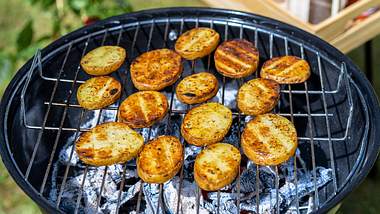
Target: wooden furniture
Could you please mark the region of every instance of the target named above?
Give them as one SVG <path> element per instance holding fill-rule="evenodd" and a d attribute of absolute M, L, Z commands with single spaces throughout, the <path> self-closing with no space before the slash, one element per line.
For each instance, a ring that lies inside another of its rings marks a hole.
<path fill-rule="evenodd" d="M 345 53 L 361 45 L 374 37 L 380 33 L 380 10 L 363 21 L 351 28 L 347 29 L 347 24 L 356 17 L 370 8 L 380 6 L 380 0 L 361 0 L 349 6 L 338 13 L 338 14 L 323 21 L 318 24 L 313 24 L 301 21 L 299 18 L 295 17 L 272 0 L 202 0 L 211 6 L 215 7 L 233 9 L 250 12 L 280 20 L 299 27 L 324 39 Z"/>

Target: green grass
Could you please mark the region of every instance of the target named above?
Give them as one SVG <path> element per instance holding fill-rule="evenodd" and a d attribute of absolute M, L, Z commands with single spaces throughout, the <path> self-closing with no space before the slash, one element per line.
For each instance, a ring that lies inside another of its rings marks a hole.
<path fill-rule="evenodd" d="M 12 179 L 6 170 L 2 162 L 0 160 L 0 214 L 31 214 L 40 213 L 38 206 L 29 198 L 25 194 L 17 185 Z"/>
<path fill-rule="evenodd" d="M 374 177 L 368 178 L 354 191 L 344 200 L 341 207 L 338 212 L 339 214 L 354 213 L 362 213 L 375 214 L 380 213 L 380 174 L 376 174 L 378 175 Z M 377 164 L 378 172 L 380 169 L 379 160 Z"/>

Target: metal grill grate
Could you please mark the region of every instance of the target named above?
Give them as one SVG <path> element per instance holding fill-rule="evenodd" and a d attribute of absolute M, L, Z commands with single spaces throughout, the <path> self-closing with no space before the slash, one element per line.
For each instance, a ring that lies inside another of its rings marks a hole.
<path fill-rule="evenodd" d="M 311 61 L 313 74 L 311 78 L 320 83 L 310 90 L 309 81 L 297 86 L 290 85 L 282 86 L 280 103 L 274 112 L 292 119 L 298 129 L 297 118 L 308 120 L 304 136 L 298 136 L 300 142 L 309 145 L 314 186 L 313 199 L 313 211 L 317 210 L 322 204 L 330 200 L 347 182 L 353 174 L 352 171 L 346 179 L 337 179 L 337 172 L 333 144 L 338 143 L 345 143 L 350 137 L 349 133 L 352 121 L 354 107 L 349 76 L 344 62 L 338 65 L 312 47 L 290 38 L 280 32 L 270 31 L 254 23 L 250 24 L 243 24 L 233 18 L 225 19 L 198 17 L 175 17 L 171 18 L 157 18 L 125 24 L 115 23 L 108 27 L 88 34 L 70 42 L 60 48 L 64 57 L 57 76 L 52 77 L 45 75 L 44 62 L 48 57 L 42 58 L 40 50 L 35 56 L 21 93 L 21 106 L 22 122 L 27 129 L 38 130 L 38 136 L 33 147 L 29 164 L 24 174 L 25 181 L 29 179 L 39 147 L 45 132 L 50 131 L 54 134 L 55 138 L 42 181 L 40 187 L 33 187 L 43 197 L 46 190 L 46 186 L 57 152 L 63 132 L 73 132 L 76 140 L 82 132 L 88 131 L 91 127 L 82 127 L 87 110 L 82 109 L 77 103 L 74 94 L 78 85 L 84 82 L 84 73 L 79 64 L 75 65 L 75 69 L 67 69 L 67 60 L 79 44 L 84 44 L 81 50 L 81 56 L 88 52 L 90 42 L 102 37 L 100 45 L 107 44 L 120 45 L 126 48 L 129 54 L 128 59 L 122 67 L 128 68 L 131 62 L 137 55 L 150 50 L 160 48 L 172 48 L 175 41 L 175 36 L 193 27 L 204 26 L 216 29 L 221 35 L 224 40 L 238 37 L 250 40 L 258 47 L 262 58 L 271 58 L 278 55 L 297 55 Z M 30 86 L 33 78 L 40 78 L 44 81 L 53 85 L 49 99 L 43 102 L 46 108 L 42 123 L 34 124 L 29 121 L 27 113 L 28 109 L 26 98 L 30 92 Z M 333 174 L 333 193 L 321 202 L 319 198 L 320 194 L 316 182 L 316 155 L 315 146 L 316 142 L 328 145 L 329 164 Z M 225 104 L 227 86 L 232 80 L 216 74 L 212 59 L 209 55 L 203 59 L 186 62 L 190 72 L 185 71 L 183 77 L 192 73 L 201 71 L 200 67 L 204 70 L 215 73 L 218 78 L 222 83 L 218 92 L 219 102 Z M 347 97 L 345 103 L 349 113 L 344 116 L 344 131 L 337 133 L 331 131 L 330 121 L 337 120 L 338 115 L 329 112 L 328 96 L 334 97 L 336 95 Z M 166 133 L 170 127 L 173 116 L 182 116 L 193 106 L 187 105 L 185 109 L 175 107 L 174 84 L 169 91 L 165 91 L 169 100 L 169 110 L 166 119 Z M 117 103 L 105 109 L 117 111 L 122 100 L 136 90 L 132 88 L 127 69 L 121 69 L 115 74 L 127 90 L 123 90 L 121 97 Z M 70 111 L 80 109 L 80 115 L 77 126 L 65 126 L 65 120 Z M 59 208 L 70 167 L 69 163 L 65 170 L 55 206 Z M 48 122 L 49 116 L 54 108 L 64 108 L 60 120 L 53 124 Z M 125 184 L 125 173 L 127 165 L 132 163 L 124 163 L 123 168 L 123 176 L 119 189 L 116 212 L 119 212 L 121 192 Z M 75 212 L 78 212 L 88 168 L 86 165 L 83 179 L 76 202 Z M 280 213 L 279 202 L 279 170 L 275 165 L 276 179 L 276 213 Z M 243 128 L 242 122 L 248 116 L 241 114 L 234 105 L 233 109 L 233 117 L 237 118 L 240 132 Z M 306 212 L 307 208 L 300 205 L 297 188 L 297 170 L 294 170 L 297 197 L 296 198 L 297 213 Z M 333 81 L 333 85 L 327 80 L 328 76 L 322 64 L 328 64 L 329 69 L 333 69 L 337 76 Z M 294 96 L 298 99 L 303 96 L 305 100 L 302 104 L 307 111 L 295 111 Z M 97 199 L 97 208 L 100 203 L 108 168 L 105 167 L 99 195 Z M 163 212 L 163 203 L 162 199 L 163 185 L 159 186 L 159 202 L 155 212 Z M 311 107 L 311 96 L 323 104 L 320 112 Z M 236 203 L 239 210 L 240 204 L 240 170 L 239 169 Z M 317 135 L 320 131 L 315 128 L 315 121 L 321 121 L 325 123 L 322 135 Z M 57 91 L 67 91 L 66 99 L 60 101 L 55 99 Z M 141 190 L 138 194 L 137 206 L 137 214 L 140 210 L 143 195 Z M 183 167 L 179 173 L 180 181 L 178 192 L 180 196 L 184 171 Z M 259 166 L 256 166 L 256 189 L 260 189 L 259 182 Z M 201 193 L 198 187 L 196 208 L 199 213 Z M 256 191 L 257 214 L 260 210 L 260 192 Z M 97 124 L 101 122 L 102 110 L 96 110 Z M 177 203 L 177 214 L 181 209 L 181 198 L 179 197 Z M 238 88 L 247 79 L 239 79 L 237 83 Z M 151 138 L 151 128 L 149 128 L 147 141 Z M 300 167 L 294 157 L 294 168 Z M 220 190 L 218 191 L 218 212 L 219 213 Z M 62 88 L 64 84 L 69 84 L 69 90 Z M 67 78 L 67 73 L 75 74 L 71 78 Z M 73 157 L 74 150 L 73 146 L 69 158 Z M 238 35 L 233 35 L 230 31 L 239 32 Z M 257 78 L 257 72 L 249 78 Z M 181 141 L 187 147 L 186 143 L 181 136 Z M 140 44 L 146 40 L 145 47 Z M 307 56 L 305 49 L 312 55 Z M 140 189 L 144 186 L 141 182 Z"/>

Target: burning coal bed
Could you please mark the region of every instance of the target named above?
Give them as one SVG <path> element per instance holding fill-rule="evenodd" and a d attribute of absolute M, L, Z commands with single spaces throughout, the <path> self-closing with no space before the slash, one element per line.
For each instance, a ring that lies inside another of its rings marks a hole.
<path fill-rule="evenodd" d="M 60 191 L 62 187 L 63 175 L 69 164 L 69 173 L 62 191 L 60 202 L 60 209 L 72 214 L 76 209 L 78 197 L 80 199 L 77 213 L 116 213 L 117 210 L 121 213 L 136 213 L 137 204 L 139 192 L 142 191 L 142 198 L 140 206 L 140 213 L 157 213 L 157 208 L 159 201 L 159 185 L 145 183 L 141 186 L 141 180 L 138 178 L 134 160 L 127 163 L 124 178 L 124 184 L 120 194 L 120 187 L 123 177 L 123 165 L 119 164 L 106 167 L 86 167 L 79 159 L 73 147 L 76 137 L 74 133 L 61 150 L 58 159 L 54 164 L 49 192 L 49 198 L 51 202 L 56 203 Z M 240 196 L 240 213 L 256 213 L 256 204 L 257 186 L 259 186 L 259 213 L 276 213 L 276 172 L 274 167 L 264 166 L 259 167 L 259 185 L 256 184 L 256 165 L 249 161 L 243 156 L 241 166 L 240 189 L 240 195 L 238 195 L 238 179 L 228 186 L 220 190 L 219 213 L 237 213 L 237 201 Z M 297 213 L 296 199 L 298 198 L 299 205 L 302 213 L 312 212 L 314 190 L 322 187 L 332 180 L 332 169 L 319 166 L 315 168 L 315 177 L 312 169 L 308 168 L 302 159 L 300 150 L 296 150 L 296 156 L 297 168 L 295 169 L 293 158 L 278 167 L 279 180 L 278 199 L 278 205 L 280 213 Z M 197 204 L 197 186 L 193 178 L 193 164 L 197 155 L 202 148 L 185 144 L 185 154 L 183 179 L 179 196 L 180 178 L 179 174 L 163 185 L 162 202 L 160 213 L 177 213 L 178 196 L 180 198 L 180 213 L 196 214 Z M 149 133 L 149 129 L 140 129 L 141 134 L 147 139 L 150 134 L 150 139 L 157 136 L 166 134 L 180 137 L 180 125 L 183 115 L 171 115 L 169 128 L 167 128 L 166 118 L 154 126 Z M 218 209 L 218 201 L 217 192 L 210 192 L 200 191 L 199 213 L 216 213 Z M 81 128 L 89 128 L 95 125 L 100 114 L 100 123 L 108 121 L 115 121 L 116 111 L 111 110 L 90 112 Z M 224 142 L 230 143 L 239 148 L 238 127 L 238 119 L 235 118 L 229 134 L 226 137 Z M 244 123 L 250 120 L 247 116 L 240 126 L 242 131 Z M 103 189 L 101 189 L 104 174 L 106 176 Z M 117 209 L 119 193 L 120 195 L 120 207 Z M 175 100 L 174 105 L 178 104 Z M 228 106 L 229 100 L 226 100 Z M 99 200 L 100 191 L 101 195 Z"/>

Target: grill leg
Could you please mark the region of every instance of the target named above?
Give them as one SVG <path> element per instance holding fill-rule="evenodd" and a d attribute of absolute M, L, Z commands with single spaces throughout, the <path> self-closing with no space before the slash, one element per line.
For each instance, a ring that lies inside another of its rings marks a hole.
<path fill-rule="evenodd" d="M 373 61 L 372 54 L 373 56 L 372 45 L 372 40 L 368 40 L 364 45 L 364 49 L 365 63 L 365 67 L 366 75 L 369 81 L 373 84 Z"/>

